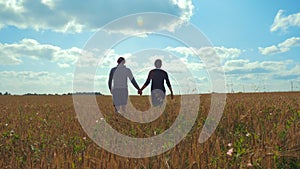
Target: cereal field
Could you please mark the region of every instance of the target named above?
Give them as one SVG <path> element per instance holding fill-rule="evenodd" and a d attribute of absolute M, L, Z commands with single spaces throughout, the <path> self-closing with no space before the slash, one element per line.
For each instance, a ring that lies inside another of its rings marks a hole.
<path fill-rule="evenodd" d="M 99 147 L 86 135 L 78 121 L 73 106 L 72 96 L 0 96 L 0 168 L 65 168 L 90 168 L 113 169 L 117 168 L 136 169 L 161 169 L 232 168 L 300 168 L 300 92 L 288 92 L 286 93 L 246 93 L 228 94 L 223 116 L 218 127 L 209 140 L 202 144 L 198 143 L 198 138 L 208 112 L 210 104 L 210 94 L 199 95 L 201 101 L 197 119 L 192 129 L 184 140 L 170 150 L 158 156 L 140 159 L 128 158 L 115 155 Z M 176 96 L 174 100 L 168 98 L 168 103 L 164 112 L 159 118 L 148 124 L 140 124 L 131 122 L 113 111 L 111 96 L 97 96 L 98 105 L 103 112 L 107 122 L 121 133 L 134 137 L 150 137 L 163 132 L 173 123 L 177 116 L 180 103 L 180 96 Z M 142 110 L 148 109 L 150 105 L 148 97 L 144 96 L 132 96 L 130 99 L 135 106 Z"/>

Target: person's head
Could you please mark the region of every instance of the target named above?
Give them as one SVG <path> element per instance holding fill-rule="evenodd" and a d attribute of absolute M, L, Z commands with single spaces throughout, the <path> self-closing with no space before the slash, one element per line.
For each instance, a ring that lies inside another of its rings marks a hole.
<path fill-rule="evenodd" d="M 118 64 L 125 64 L 125 59 L 123 57 L 119 57 L 117 61 Z"/>
<path fill-rule="evenodd" d="M 162 60 L 160 59 L 156 59 L 154 63 L 155 67 L 157 68 L 161 68 L 162 64 Z"/>

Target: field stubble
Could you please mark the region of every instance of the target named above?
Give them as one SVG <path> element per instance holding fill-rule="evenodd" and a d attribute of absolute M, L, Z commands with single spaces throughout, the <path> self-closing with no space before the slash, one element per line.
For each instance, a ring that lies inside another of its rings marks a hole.
<path fill-rule="evenodd" d="M 210 107 L 210 95 L 199 95 L 200 103 L 198 117 L 192 129 L 182 141 L 172 149 L 160 155 L 154 157 L 137 159 L 117 156 L 97 146 L 86 134 L 81 127 L 75 113 L 71 96 L 0 96 L 0 130 L 1 134 L 0 143 L 0 168 L 132 168 L 144 169 L 149 168 L 192 168 L 300 168 L 300 93 L 252 93 L 228 94 L 223 116 L 216 130 L 207 142 L 202 144 L 198 143 L 198 138 Z M 119 132 L 134 137 L 150 137 L 162 133 L 172 125 L 178 114 L 180 107 L 180 96 L 176 96 L 174 100 L 169 99 L 165 110 L 161 116 L 151 123 L 143 124 L 132 122 L 117 114 L 113 113 L 112 101 L 110 96 L 97 96 L 98 105 L 106 121 Z M 143 112 L 151 106 L 148 97 L 133 96 L 130 99 L 135 107 Z"/>

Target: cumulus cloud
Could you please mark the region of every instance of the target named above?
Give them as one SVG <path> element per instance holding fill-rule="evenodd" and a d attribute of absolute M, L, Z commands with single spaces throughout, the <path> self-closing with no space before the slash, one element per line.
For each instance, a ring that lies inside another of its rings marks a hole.
<path fill-rule="evenodd" d="M 91 50 L 89 51 L 83 50 L 81 56 L 76 63 L 76 67 L 77 66 L 80 68 L 90 67 L 97 68 L 95 67 L 102 68 L 109 68 L 113 67 L 117 65 L 117 59 L 120 57 L 124 57 L 127 65 L 134 66 L 138 64 L 138 63 L 131 59 L 132 55 L 131 53 L 125 53 L 121 54 L 117 53 L 114 49 L 101 50 L 95 49 L 96 50 Z"/>
<path fill-rule="evenodd" d="M 0 43 L 0 64 L 4 65 L 15 64 L 19 64 L 22 62 L 22 58 L 25 57 L 33 59 L 44 59 L 49 61 L 58 62 L 60 67 L 67 67 L 67 64 L 73 64 L 81 54 L 81 49 L 75 47 L 68 49 L 63 49 L 57 46 L 46 44 L 42 44 L 37 41 L 33 39 L 24 39 L 17 43 L 14 43 L 10 44 L 4 43 L 5 44 Z"/>
<path fill-rule="evenodd" d="M 188 59 L 188 56 L 199 59 L 200 60 L 200 64 L 195 64 L 191 63 L 187 65 L 189 65 L 193 68 L 195 68 L 199 70 L 203 69 L 203 68 L 208 71 L 213 72 L 219 75 L 224 74 L 221 72 L 225 72 L 223 70 L 222 64 L 227 60 L 239 57 L 243 51 L 243 50 L 235 48 L 227 48 L 222 46 L 220 47 L 203 47 L 196 49 L 197 48 L 185 47 L 174 47 L 176 48 L 171 47 L 167 47 L 166 50 L 179 53 L 189 60 L 191 59 L 191 62 L 195 62 L 192 58 Z"/>
<path fill-rule="evenodd" d="M 116 53 L 117 52 L 113 49 L 111 49 L 107 51 L 105 56 L 101 61 L 100 66 L 105 67 L 111 67 L 116 66 L 117 62 L 117 60 L 119 57 L 123 57 L 127 63 L 125 64 L 129 65 L 133 65 L 132 66 L 136 64 L 137 63 L 132 60 L 130 60 L 130 57 L 133 55 L 130 53 L 126 53 L 122 54 Z M 131 61 L 128 61 L 129 60 Z"/>
<path fill-rule="evenodd" d="M 262 48 L 264 47 L 259 47 L 258 50 L 259 50 L 261 54 L 266 55 L 274 54 L 279 53 L 283 53 L 289 51 L 291 48 L 296 47 L 300 45 L 300 37 L 294 37 L 290 38 L 281 43 L 277 44 L 279 45 L 273 45 L 268 47 Z"/>
<path fill-rule="evenodd" d="M 290 38 L 279 44 L 278 45 L 279 49 L 280 47 L 280 51 L 285 52 L 289 51 L 291 49 L 289 48 L 295 47 L 300 45 L 300 37 L 294 37 Z"/>
<path fill-rule="evenodd" d="M 71 66 L 69 64 L 63 63 L 57 63 L 57 65 L 61 68 L 69 68 Z"/>
<path fill-rule="evenodd" d="M 72 88 L 72 78 L 71 74 L 65 74 L 63 75 L 55 73 L 44 71 L 37 72 L 33 71 L 0 71 L 0 76 L 1 82 L 0 87 L 0 91 L 8 91 L 15 94 L 34 93 L 54 93 L 52 92 L 58 93 L 71 92 Z"/>
<path fill-rule="evenodd" d="M 193 48 L 180 46 L 176 47 L 172 47 L 168 46 L 167 48 L 164 48 L 168 51 L 170 51 L 178 53 L 184 55 L 186 57 L 191 55 L 195 55 L 197 53 L 195 53 Z"/>
<path fill-rule="evenodd" d="M 232 91 L 261 91 L 272 90 L 276 91 L 281 90 L 286 90 L 285 86 L 289 85 L 290 82 L 286 80 L 292 80 L 299 79 L 300 75 L 299 74 L 299 63 L 294 63 L 296 62 L 292 60 L 272 61 L 252 61 L 248 59 L 237 59 L 235 60 L 229 60 L 225 62 L 224 67 L 229 84 L 228 82 L 229 89 L 230 87 Z"/>
<path fill-rule="evenodd" d="M 192 15 L 194 7 L 191 0 L 153 0 L 149 1 L 145 0 L 133 0 L 126 2 L 118 0 L 100 1 L 87 0 L 85 1 L 48 0 L 34 1 L 26 0 L 7 0 L 5 1 L 0 1 L 0 13 L 1 27 L 8 26 L 15 26 L 19 28 L 32 28 L 36 30 L 45 30 L 50 29 L 59 32 L 78 32 L 95 30 L 116 19 L 127 15 L 145 12 L 158 12 L 165 13 L 177 16 L 183 20 L 188 21 Z M 161 27 L 167 27 L 171 26 L 170 22 L 165 22 Z M 123 25 L 126 30 L 128 25 Z M 122 29 L 119 24 L 119 29 Z"/>
<path fill-rule="evenodd" d="M 286 16 L 284 16 L 284 12 L 283 10 L 279 10 L 275 17 L 272 25 L 270 29 L 271 32 L 274 32 L 278 30 L 287 31 L 288 28 L 293 26 L 298 27 L 300 27 L 300 13 L 297 13 Z"/>
<path fill-rule="evenodd" d="M 205 47 L 198 49 L 193 48 L 189 47 L 167 47 L 166 50 L 176 52 L 185 56 L 195 56 L 199 55 L 204 57 L 205 56 L 210 56 L 215 55 L 219 57 L 219 58 L 226 59 L 239 57 L 243 51 L 243 50 L 235 48 L 227 48 L 223 46 L 219 46 L 221 47 Z"/>
<path fill-rule="evenodd" d="M 228 59 L 229 58 L 236 58 L 240 56 L 243 51 L 241 49 L 233 48 L 226 48 L 222 46 L 223 47 L 214 47 L 214 50 L 216 50 L 216 52 L 219 57 Z"/>
<path fill-rule="evenodd" d="M 14 56 L 5 56 L 3 53 L 3 51 L 0 51 L 0 65 L 17 65 L 23 62 L 22 61 L 22 60 Z"/>
<path fill-rule="evenodd" d="M 261 54 L 266 55 L 277 53 L 281 52 L 280 51 L 280 50 L 277 46 L 273 45 L 268 47 L 262 48 L 264 47 L 259 47 L 258 50 L 259 50 Z"/>
<path fill-rule="evenodd" d="M 225 62 L 224 67 L 225 70 L 227 74 L 258 74 L 262 73 L 277 74 L 284 74 L 289 71 L 289 63 L 290 65 L 293 61 L 292 60 L 278 61 L 263 61 L 261 62 L 257 61 L 251 62 L 250 60 L 246 59 L 240 59 L 236 60 L 230 60 Z"/>
<path fill-rule="evenodd" d="M 10 77 L 15 78 L 13 77 L 19 78 L 36 79 L 43 77 L 45 77 L 49 76 L 49 72 L 42 71 L 42 72 L 25 71 L 15 72 L 17 71 L 3 71 L 1 72 L 0 73 L 1 77 Z"/>

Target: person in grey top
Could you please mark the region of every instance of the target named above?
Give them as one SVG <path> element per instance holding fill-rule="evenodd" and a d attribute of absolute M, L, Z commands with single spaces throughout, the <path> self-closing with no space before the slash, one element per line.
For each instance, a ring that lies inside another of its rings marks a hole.
<path fill-rule="evenodd" d="M 108 86 L 113 98 L 114 107 L 116 112 L 126 112 L 126 107 L 128 99 L 128 90 L 127 79 L 130 79 L 131 82 L 135 88 L 139 91 L 140 91 L 140 89 L 130 69 L 125 66 L 125 60 L 123 57 L 119 57 L 117 61 L 118 65 L 116 67 L 112 68 L 109 74 Z"/>
<path fill-rule="evenodd" d="M 162 105 L 165 98 L 166 89 L 165 89 L 164 85 L 164 81 L 166 81 L 166 83 L 171 93 L 171 99 L 173 99 L 173 93 L 170 81 L 169 80 L 168 73 L 165 71 L 161 69 L 162 63 L 163 62 L 159 59 L 157 59 L 154 64 L 156 68 L 157 69 L 153 69 L 149 72 L 148 77 L 142 88 L 137 92 L 141 95 L 143 90 L 149 85 L 150 81 L 152 81 L 151 86 L 151 93 L 152 105 L 155 106 L 160 106 Z"/>

